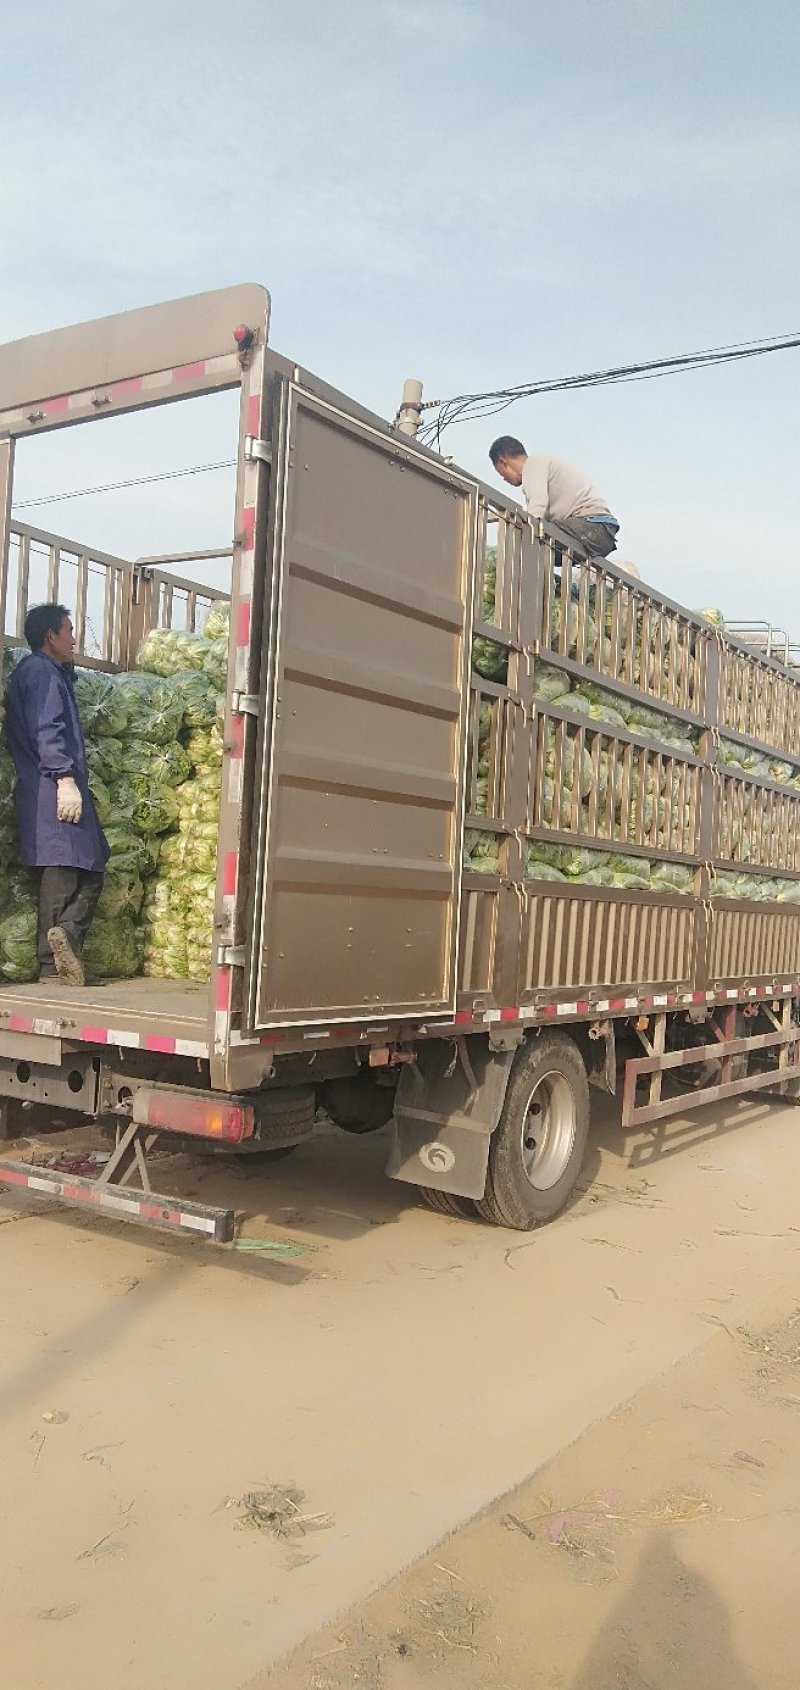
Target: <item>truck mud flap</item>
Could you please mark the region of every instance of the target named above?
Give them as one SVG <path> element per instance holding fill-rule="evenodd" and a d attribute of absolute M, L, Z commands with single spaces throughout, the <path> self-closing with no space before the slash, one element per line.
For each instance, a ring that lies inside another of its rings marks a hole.
<path fill-rule="evenodd" d="M 500 1118 L 514 1052 L 490 1050 L 488 1036 L 473 1036 L 451 1041 L 433 1041 L 420 1047 L 416 1062 L 402 1070 L 396 1097 L 394 1137 L 386 1172 L 393 1178 L 466 1197 L 479 1198 L 484 1194 L 490 1139 Z"/>

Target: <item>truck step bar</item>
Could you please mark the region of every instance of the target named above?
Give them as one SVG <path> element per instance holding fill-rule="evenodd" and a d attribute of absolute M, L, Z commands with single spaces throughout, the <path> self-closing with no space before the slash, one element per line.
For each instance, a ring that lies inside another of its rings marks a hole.
<path fill-rule="evenodd" d="M 132 1122 L 121 1135 L 113 1154 L 98 1176 L 93 1178 L 39 1165 L 0 1159 L 0 1186 L 27 1192 L 38 1199 L 54 1199 L 72 1206 L 92 1209 L 115 1217 L 173 1231 L 195 1233 L 216 1244 L 227 1244 L 234 1238 L 234 1210 L 183 1201 L 151 1191 L 145 1156 L 157 1135 Z M 130 1188 L 128 1182 L 138 1172 L 141 1189 Z"/>

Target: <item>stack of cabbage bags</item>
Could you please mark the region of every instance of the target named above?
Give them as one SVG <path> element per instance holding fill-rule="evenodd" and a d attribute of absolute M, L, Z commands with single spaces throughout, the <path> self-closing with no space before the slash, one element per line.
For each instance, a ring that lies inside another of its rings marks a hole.
<path fill-rule="evenodd" d="M 604 827 L 612 811 L 614 831 L 623 833 L 621 767 L 616 766 L 613 802 L 609 802 L 610 758 L 603 749 L 596 772 L 588 749 L 578 755 L 576 731 L 567 731 L 559 757 L 555 724 L 545 723 L 543 731 L 542 823 L 568 831 L 574 824 L 576 804 L 579 828 L 588 825 L 589 801 L 595 785 Z M 653 738 L 678 755 L 693 755 L 697 748 L 695 735 L 661 711 L 620 697 L 595 683 L 574 681 L 554 665 L 537 661 L 532 690 L 540 701 L 597 724 Z M 537 878 L 690 893 L 693 889 L 692 869 L 619 852 L 532 843 L 527 850 L 525 874 Z M 640 808 L 645 830 L 649 832 L 655 820 L 660 831 L 669 823 L 675 839 L 689 817 L 677 794 L 656 787 L 652 766 L 646 771 L 644 792 L 640 794 L 641 774 L 635 763 L 629 790 L 627 826 L 635 824 Z M 483 698 L 478 718 L 475 814 L 487 816 L 493 705 Z M 500 837 L 485 830 L 466 830 L 463 865 L 472 872 L 498 873 Z M 473 639 L 472 661 L 475 672 L 488 680 L 503 681 L 507 674 L 507 651 L 496 642 L 480 634 Z M 490 626 L 496 609 L 496 555 L 490 551 L 484 567 L 482 618 Z M 566 611 L 568 651 L 576 657 L 580 609 L 574 595 Z M 584 616 L 585 658 L 591 660 L 597 640 L 597 626 L 590 602 Z M 551 636 L 554 646 L 559 642 L 565 607 L 557 597 L 551 611 Z M 606 635 L 610 634 L 610 606 L 606 611 Z"/>
<path fill-rule="evenodd" d="M 800 790 L 800 768 L 775 756 L 762 753 L 721 736 L 717 748 L 717 763 L 730 772 L 748 775 L 761 780 L 768 780 L 780 785 L 786 785 L 795 790 Z"/>
<path fill-rule="evenodd" d="M 525 873 L 531 877 L 644 890 L 691 894 L 695 885 L 692 868 L 618 850 L 585 847 L 576 842 L 575 846 L 559 846 L 533 841 L 528 848 Z M 654 739 L 677 755 L 696 755 L 696 741 L 687 728 L 661 713 L 606 692 L 598 685 L 576 683 L 565 691 L 565 675 L 546 665 L 538 665 L 533 687 L 536 696 L 559 708 L 598 724 Z M 673 849 L 681 849 L 690 821 L 689 806 L 670 785 L 670 774 L 665 768 L 659 785 L 653 763 L 646 764 L 643 793 L 641 766 L 635 761 L 631 769 L 627 819 L 623 815 L 623 774 L 618 761 L 614 770 L 613 823 L 614 833 L 632 831 L 640 813 L 645 832 L 650 833 L 654 824 L 665 845 L 670 828 Z M 576 746 L 568 738 L 561 764 L 561 806 L 558 812 L 553 776 L 555 772 L 555 728 L 548 723 L 545 733 L 542 821 L 569 829 L 576 775 Z M 577 770 L 580 799 L 578 828 L 588 828 L 590 795 L 594 784 L 593 760 L 585 750 Z M 598 824 L 607 829 L 611 767 L 609 753 L 601 748 L 597 771 Z"/>
<path fill-rule="evenodd" d="M 717 871 L 710 876 L 709 895 L 712 899 L 718 897 L 793 904 L 800 903 L 800 881 L 772 877 L 767 874 L 750 874 L 725 871 Z"/>
<path fill-rule="evenodd" d="M 488 701 L 483 701 L 480 706 L 478 725 L 478 742 L 477 751 L 478 759 L 476 775 L 475 814 L 488 815 L 488 795 L 490 764 L 490 754 L 492 723 L 492 708 Z"/>
<path fill-rule="evenodd" d="M 103 891 L 85 944 L 84 959 L 90 974 L 117 979 L 142 972 L 171 978 L 208 979 L 210 968 L 222 750 L 222 724 L 228 648 L 228 606 L 211 611 L 203 636 L 169 630 L 153 630 L 139 650 L 136 672 L 111 676 L 96 670 L 78 670 L 74 688 L 86 740 L 90 789 L 111 851 Z M 37 916 L 36 877 L 20 867 L 13 801 L 14 768 L 7 750 L 0 748 L 0 979 L 19 983 L 37 978 L 36 938 Z M 4 682 L 19 652 L 4 653 Z"/>
<path fill-rule="evenodd" d="M 136 659 L 141 670 L 160 675 L 180 700 L 183 729 L 181 739 L 187 769 L 173 791 L 175 814 L 169 830 L 161 840 L 156 871 L 147 886 L 142 909 L 143 969 L 150 976 L 206 981 L 210 974 L 223 742 L 223 716 L 228 644 L 228 607 L 223 606 L 210 612 L 203 637 L 156 629 L 145 639 Z"/>
<path fill-rule="evenodd" d="M 478 674 L 491 681 L 505 682 L 508 670 L 508 649 L 489 637 L 479 634 L 472 637 L 472 668 Z M 496 550 L 489 550 L 485 561 L 480 611 L 482 620 L 490 625 L 494 619 L 496 600 Z"/>
<path fill-rule="evenodd" d="M 613 799 L 608 799 L 612 762 L 602 747 L 596 769 L 588 749 L 578 756 L 576 730 L 567 728 L 559 758 L 556 726 L 546 720 L 540 726 L 543 742 L 541 824 L 566 831 L 588 827 L 590 797 L 597 788 L 597 822 L 602 834 L 611 831 L 621 837 L 621 850 L 604 849 L 604 841 L 591 848 L 531 842 L 526 852 L 525 875 L 535 879 L 689 894 L 694 890 L 694 869 L 625 851 L 624 837 L 641 816 L 647 835 L 656 823 L 659 846 L 678 850 L 688 839 L 691 816 L 679 782 L 665 769 L 659 783 L 652 761 L 646 765 L 644 792 L 639 757 L 633 761 L 627 817 L 622 816 L 623 778 L 617 762 Z M 593 682 L 574 680 L 554 665 L 538 660 L 533 677 L 533 694 L 539 701 L 594 723 L 654 740 L 679 757 L 698 754 L 696 731 L 647 703 L 632 702 Z M 721 855 L 742 864 L 741 872 L 720 872 L 710 878 L 710 896 L 800 903 L 800 882 L 744 871 L 753 853 L 752 820 L 746 805 L 724 817 Z M 725 770 L 800 791 L 800 767 L 777 756 L 755 751 L 723 736 L 717 745 L 716 762 Z M 479 707 L 474 815 L 488 816 L 493 704 L 484 697 Z M 466 870 L 496 874 L 499 870 L 501 836 L 482 830 L 466 830 L 463 864 Z M 593 589 L 586 604 L 584 652 L 578 653 L 579 609 L 575 589 L 567 610 L 567 655 L 592 661 L 597 638 Z M 473 670 L 487 680 L 505 682 L 508 664 L 506 647 L 480 634 L 473 639 Z M 484 566 L 482 620 L 491 627 L 496 602 L 496 556 L 490 551 Z M 563 600 L 555 598 L 549 626 L 552 646 L 558 648 L 564 614 Z M 669 647 L 661 655 L 663 673 L 669 678 L 673 660 L 679 670 L 693 651 L 692 641 L 673 657 Z M 610 604 L 605 607 L 602 656 L 605 667 L 611 667 L 612 614 Z M 642 679 L 643 630 L 639 618 L 635 626 L 634 684 Z M 715 628 L 725 628 L 723 614 L 712 606 L 696 613 Z M 648 659 L 656 654 L 656 634 L 648 634 Z"/>
<path fill-rule="evenodd" d="M 84 958 L 89 971 L 102 977 L 129 977 L 141 970 L 142 947 L 139 923 L 146 881 L 156 871 L 161 839 L 178 821 L 176 789 L 191 773 L 190 761 L 180 739 L 183 726 L 183 703 L 176 685 L 156 675 L 136 673 L 109 676 L 99 671 L 83 671 L 76 676 L 75 693 L 86 739 L 90 790 L 111 851 L 104 888 L 85 944 Z"/>
<path fill-rule="evenodd" d="M 17 984 L 35 979 L 38 971 L 36 948 L 37 932 L 37 898 L 36 877 L 18 864 L 18 843 L 13 796 L 15 777 L 13 764 L 6 748 L 0 750 L 0 979 Z"/>
<path fill-rule="evenodd" d="M 176 791 L 177 817 L 176 827 L 161 841 L 157 871 L 148 886 L 143 909 L 144 951 L 144 973 L 156 976 L 206 981 L 210 973 L 223 740 L 221 715 L 215 712 L 213 719 L 193 723 L 185 745 L 191 773 Z"/>
<path fill-rule="evenodd" d="M 551 846 L 539 841 L 530 843 L 527 851 L 525 873 L 530 878 L 630 889 L 689 894 L 693 891 L 693 870 L 688 866 L 626 854 L 578 847 Z"/>
<path fill-rule="evenodd" d="M 489 831 L 465 828 L 462 858 L 462 866 L 464 870 L 481 873 L 496 874 L 500 871 L 499 857 L 500 841 L 497 835 Z"/>

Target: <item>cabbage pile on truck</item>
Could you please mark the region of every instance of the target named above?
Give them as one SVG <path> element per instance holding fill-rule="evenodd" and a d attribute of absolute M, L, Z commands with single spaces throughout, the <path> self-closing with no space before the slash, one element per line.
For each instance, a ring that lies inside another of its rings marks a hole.
<path fill-rule="evenodd" d="M 90 789 L 111 851 L 103 890 L 83 953 L 88 971 L 101 979 L 140 974 L 205 982 L 210 974 L 228 640 L 228 607 L 211 610 L 203 635 L 165 629 L 153 630 L 142 643 L 134 671 L 113 675 L 97 670 L 78 670 L 74 686 L 86 742 Z M 0 762 L 0 979 L 20 983 L 36 979 L 36 879 L 17 862 L 17 838 L 13 802 L 14 770 L 7 750 L 1 749 Z M 17 655 L 8 653 L 5 671 Z"/>
<path fill-rule="evenodd" d="M 687 796 L 686 766 L 679 759 L 701 757 L 700 731 L 650 703 L 613 692 L 611 683 L 573 677 L 545 656 L 536 660 L 531 689 L 541 709 L 531 731 L 539 734 L 540 828 L 577 832 L 574 844 L 537 839 L 526 843 L 523 871 L 525 879 L 689 895 L 695 891 L 694 867 L 625 850 L 638 821 L 659 849 L 694 856 L 694 819 Z M 708 896 L 775 902 L 800 902 L 800 881 L 747 871 L 754 852 L 753 822 L 744 806 L 741 816 L 722 820 L 719 857 L 742 865 L 740 869 L 710 870 Z M 722 771 L 776 784 L 800 792 L 800 762 L 752 750 L 721 734 L 716 737 L 714 761 Z M 579 729 L 547 714 L 549 708 L 585 721 L 588 730 L 621 730 L 656 743 L 667 755 L 659 771 L 641 748 L 634 748 L 627 788 L 627 812 L 621 762 L 612 756 L 610 740 L 602 741 L 596 758 L 580 746 Z M 494 706 L 484 695 L 478 706 L 472 817 L 488 817 Z M 466 828 L 462 866 L 469 872 L 499 874 L 503 835 L 481 828 Z M 508 650 L 482 631 L 472 640 L 473 675 L 498 686 L 507 683 Z M 482 605 L 483 624 L 492 625 L 496 603 L 496 557 L 489 552 L 485 564 Z M 567 655 L 576 659 L 580 606 L 573 595 L 567 611 Z M 593 653 L 599 640 L 591 597 L 584 610 L 585 650 Z M 558 596 L 551 608 L 550 631 L 552 647 L 559 644 L 565 611 Z M 602 642 L 604 667 L 612 668 L 611 608 L 607 607 Z M 721 611 L 712 608 L 696 613 L 717 628 L 725 628 Z M 633 684 L 642 684 L 641 638 L 634 655 Z M 685 655 L 665 650 L 663 666 L 685 663 Z M 591 839 L 590 803 L 603 821 Z"/>

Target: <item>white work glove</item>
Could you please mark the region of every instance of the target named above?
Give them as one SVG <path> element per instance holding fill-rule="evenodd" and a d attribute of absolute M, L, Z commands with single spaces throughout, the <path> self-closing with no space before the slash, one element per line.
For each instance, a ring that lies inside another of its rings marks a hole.
<path fill-rule="evenodd" d="M 62 822 L 77 824 L 81 819 L 83 804 L 81 793 L 76 783 L 72 777 L 65 777 L 58 780 L 57 785 L 57 802 L 56 807 L 57 819 Z"/>

